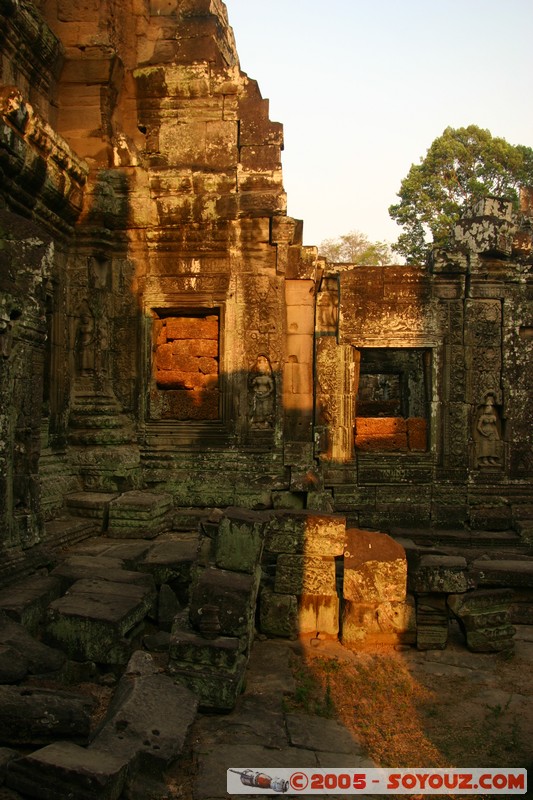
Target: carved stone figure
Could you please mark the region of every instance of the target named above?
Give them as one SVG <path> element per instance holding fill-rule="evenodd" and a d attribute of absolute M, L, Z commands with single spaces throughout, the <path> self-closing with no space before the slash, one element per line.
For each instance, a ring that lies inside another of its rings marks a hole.
<path fill-rule="evenodd" d="M 75 345 L 77 361 L 77 367 L 78 375 L 83 377 L 94 374 L 95 366 L 95 323 L 93 315 L 87 303 L 84 302 L 80 311 L 76 333 L 76 340 Z"/>
<path fill-rule="evenodd" d="M 335 279 L 325 279 L 322 284 L 317 296 L 318 328 L 320 332 L 336 332 L 338 320 L 338 311 L 339 301 L 337 284 Z"/>
<path fill-rule="evenodd" d="M 495 405 L 494 396 L 491 394 L 487 394 L 484 403 L 479 412 L 475 428 L 476 451 L 477 463 L 480 468 L 492 467 L 500 464 L 500 426 L 498 413 Z"/>
<path fill-rule="evenodd" d="M 259 354 L 256 359 L 249 381 L 251 393 L 251 414 L 250 416 L 252 427 L 259 428 L 272 428 L 274 421 L 274 409 L 275 387 L 274 379 L 270 362 L 268 358 L 265 354 Z"/>

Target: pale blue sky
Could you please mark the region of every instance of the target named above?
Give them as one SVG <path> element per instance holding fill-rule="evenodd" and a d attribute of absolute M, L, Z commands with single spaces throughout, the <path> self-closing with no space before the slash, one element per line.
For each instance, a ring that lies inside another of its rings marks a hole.
<path fill-rule="evenodd" d="M 512 143 L 533 146 L 533 0 L 250 0 L 225 0 L 243 71 L 258 81 L 263 97 L 270 99 L 270 118 L 284 123 L 285 149 L 283 156 L 284 182 L 288 197 L 288 214 L 304 220 L 304 244 L 316 244 L 356 228 L 374 239 L 395 240 L 401 229 L 389 218 L 387 211 L 412 163 L 423 157 L 433 140 L 448 126 L 457 127 L 475 124 Z"/>

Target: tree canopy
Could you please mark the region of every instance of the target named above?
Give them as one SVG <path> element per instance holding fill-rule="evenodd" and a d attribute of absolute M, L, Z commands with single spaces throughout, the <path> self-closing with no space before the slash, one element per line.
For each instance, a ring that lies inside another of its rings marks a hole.
<path fill-rule="evenodd" d="M 446 128 L 442 135 L 436 138 L 419 164 L 413 164 L 402 182 L 398 195 L 400 202 L 389 207 L 389 215 L 404 229 L 393 249 L 406 258 L 407 263 L 424 263 L 431 249 L 430 238 L 437 247 L 451 245 L 454 227 L 464 210 L 483 197 L 494 195 L 518 202 L 519 187 L 533 185 L 533 149 L 522 145 L 512 145 L 502 138 L 493 137 L 490 131 L 471 125 L 463 128 Z"/>
<path fill-rule="evenodd" d="M 319 246 L 319 254 L 327 258 L 332 263 L 350 263 L 365 266 L 377 265 L 382 266 L 391 262 L 392 254 L 389 244 L 383 241 L 371 242 L 366 235 L 356 230 L 353 230 L 336 238 L 325 239 Z"/>

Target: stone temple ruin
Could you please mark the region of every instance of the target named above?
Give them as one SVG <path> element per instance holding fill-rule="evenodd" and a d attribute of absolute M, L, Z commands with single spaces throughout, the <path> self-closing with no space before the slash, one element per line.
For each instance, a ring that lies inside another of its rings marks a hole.
<path fill-rule="evenodd" d="M 268 636 L 338 636 L 348 645 L 409 643 L 422 648 L 445 647 L 450 617 L 459 619 L 469 648 L 500 651 L 512 646 L 513 622 L 533 624 L 533 368 L 533 199 L 524 190 L 519 212 L 503 199 L 486 198 L 457 225 L 453 248 L 434 251 L 430 265 L 373 267 L 329 264 L 302 241 L 302 222 L 287 216 L 281 169 L 282 126 L 272 121 L 257 84 L 242 71 L 222 0 L 0 0 L 0 580 L 4 630 L 17 623 L 80 663 L 125 665 L 144 621 L 155 621 L 168 638 L 169 672 L 190 688 L 206 708 L 231 708 L 240 689 L 255 628 Z M 29 765 L 21 779 L 31 797 Z"/>

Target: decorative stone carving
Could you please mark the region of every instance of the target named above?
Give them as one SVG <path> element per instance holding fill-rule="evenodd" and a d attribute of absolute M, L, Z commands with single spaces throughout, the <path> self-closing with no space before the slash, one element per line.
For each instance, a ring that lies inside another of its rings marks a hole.
<path fill-rule="evenodd" d="M 336 333 L 338 324 L 339 306 L 339 292 L 337 278 L 323 278 L 317 297 L 317 332 L 322 333 Z"/>
<path fill-rule="evenodd" d="M 501 466 L 501 424 L 493 393 L 488 393 L 485 398 L 484 403 L 478 410 L 475 426 L 474 436 L 476 447 L 476 453 L 477 465 L 480 469 L 497 466 Z"/>
<path fill-rule="evenodd" d="M 87 302 L 88 301 L 84 301 L 79 311 L 75 343 L 77 374 L 81 377 L 86 377 L 94 374 L 95 368 L 95 348 L 96 340 L 95 321 L 94 316 Z"/>
<path fill-rule="evenodd" d="M 275 382 L 269 358 L 264 354 L 260 353 L 257 357 L 249 379 L 251 409 L 250 412 L 250 419 L 252 427 L 265 429 L 273 427 L 274 421 L 275 395 Z"/>

